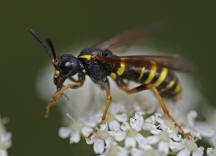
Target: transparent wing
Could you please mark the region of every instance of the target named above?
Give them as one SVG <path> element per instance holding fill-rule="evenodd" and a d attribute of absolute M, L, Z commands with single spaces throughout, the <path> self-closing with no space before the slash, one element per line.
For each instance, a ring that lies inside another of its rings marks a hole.
<path fill-rule="evenodd" d="M 119 63 L 124 59 L 125 64 L 137 67 L 144 66 L 151 66 L 151 62 L 153 61 L 156 62 L 157 66 L 160 67 L 166 67 L 170 69 L 179 71 L 186 72 L 193 71 L 193 65 L 188 61 L 182 57 L 178 56 L 160 55 L 138 55 L 124 56 L 110 55 L 110 56 L 103 57 L 105 56 L 98 56 L 95 58 L 104 63 L 112 64 L 116 64 Z"/>
<path fill-rule="evenodd" d="M 114 49 L 123 45 L 126 44 L 133 42 L 137 40 L 138 40 L 151 32 L 152 32 L 158 28 L 160 26 L 157 24 L 153 24 L 146 27 L 136 28 L 135 28 L 125 32 L 112 38 L 111 39 L 104 42 L 96 46 L 97 47 L 103 50 L 108 49 Z"/>

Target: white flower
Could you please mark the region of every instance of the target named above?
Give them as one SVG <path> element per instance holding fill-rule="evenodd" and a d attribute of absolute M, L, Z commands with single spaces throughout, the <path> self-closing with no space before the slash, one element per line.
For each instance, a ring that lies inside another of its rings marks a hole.
<path fill-rule="evenodd" d="M 109 149 L 108 148 L 106 152 L 99 156 L 128 156 L 128 151 L 124 148 L 121 147 L 116 144 L 114 145 L 112 145 Z"/>
<path fill-rule="evenodd" d="M 210 156 L 216 156 L 216 147 L 212 148 L 208 148 L 207 151 L 207 155 Z"/>
<path fill-rule="evenodd" d="M 11 133 L 6 131 L 5 127 L 4 126 L 4 122 L 5 120 L 0 119 L 0 156 L 5 156 L 9 155 L 7 153 L 7 149 L 11 147 Z"/>
<path fill-rule="evenodd" d="M 117 135 L 114 135 L 113 135 L 116 140 L 119 141 L 124 140 L 125 147 L 127 148 L 132 147 L 136 147 L 136 144 L 140 142 L 140 140 L 143 140 L 144 138 L 139 132 L 142 128 L 142 127 L 144 120 L 142 116 L 143 113 L 141 112 L 137 112 L 133 118 L 130 118 L 130 123 L 126 122 L 122 122 L 124 123 L 121 126 L 121 130 L 123 131 L 117 132 L 116 133 Z M 117 134 L 121 134 L 122 135 L 119 135 Z M 121 139 L 119 138 L 120 136 L 121 138 Z"/>
<path fill-rule="evenodd" d="M 73 120 L 69 126 L 70 127 L 63 127 L 59 129 L 59 136 L 64 139 L 69 137 L 70 143 L 78 143 L 80 140 L 80 135 L 82 134 L 84 136 L 88 136 L 92 130 L 91 128 L 86 127 L 85 123 L 83 121 L 79 120 Z"/>
<path fill-rule="evenodd" d="M 192 153 L 192 156 L 202 156 L 204 152 L 204 148 L 202 147 L 200 147 L 198 148 L 197 144 L 191 140 L 186 140 L 184 144 L 184 146 L 183 150 L 182 150 L 176 155 L 179 156 L 190 156 Z"/>
<path fill-rule="evenodd" d="M 122 107 L 124 106 L 120 104 L 116 104 L 114 103 L 110 108 L 110 113 L 107 113 L 106 118 L 107 119 L 103 122 L 106 124 L 108 124 L 108 128 L 112 131 L 118 131 L 120 128 L 120 123 L 123 122 L 127 121 L 128 117 L 126 113 L 123 113 L 126 111 L 124 107 Z"/>
<path fill-rule="evenodd" d="M 97 154 L 101 154 L 105 152 L 105 150 L 111 147 L 111 145 L 116 144 L 110 136 L 110 135 L 106 129 L 105 130 L 106 126 L 101 126 L 104 128 L 102 128 L 96 132 L 95 136 L 91 138 L 91 140 L 86 139 L 87 143 L 89 144 L 93 144 L 93 148 L 95 153 Z"/>

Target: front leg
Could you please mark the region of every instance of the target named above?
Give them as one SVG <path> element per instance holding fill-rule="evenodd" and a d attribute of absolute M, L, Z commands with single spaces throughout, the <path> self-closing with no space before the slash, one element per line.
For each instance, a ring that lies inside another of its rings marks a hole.
<path fill-rule="evenodd" d="M 87 138 L 90 139 L 92 135 L 96 132 L 99 127 L 100 129 L 101 124 L 103 123 L 106 118 L 106 115 L 110 105 L 112 98 L 110 93 L 110 89 L 108 85 L 102 87 L 106 90 L 106 98 L 107 100 L 105 109 L 102 117 L 100 121 L 97 125 L 89 135 Z"/>
<path fill-rule="evenodd" d="M 46 119 L 48 117 L 49 111 L 52 105 L 54 105 L 60 95 L 62 95 L 64 92 L 65 91 L 70 88 L 73 89 L 81 87 L 83 85 L 83 81 L 82 81 L 78 84 L 69 84 L 57 92 L 52 96 L 52 98 L 48 104 L 46 108 L 45 117 Z"/>

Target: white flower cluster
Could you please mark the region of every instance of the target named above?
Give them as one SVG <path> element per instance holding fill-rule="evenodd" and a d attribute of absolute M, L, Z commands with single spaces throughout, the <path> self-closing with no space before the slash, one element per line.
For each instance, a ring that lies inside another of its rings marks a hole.
<path fill-rule="evenodd" d="M 137 105 L 133 111 L 128 112 L 122 104 L 113 104 L 107 117 L 105 122 L 89 141 L 86 137 L 91 133 L 92 129 L 100 119 L 102 112 L 101 112 L 93 117 L 95 119 L 89 119 L 91 122 L 87 120 L 80 119 L 74 120 L 70 115 L 71 122 L 68 127 L 63 127 L 59 129 L 59 136 L 62 138 L 69 138 L 70 143 L 78 143 L 82 137 L 86 139 L 86 144 L 92 144 L 95 153 L 105 156 L 105 155 L 112 156 L 124 156 L 131 155 L 135 156 L 150 155 L 156 155 L 154 156 L 165 155 L 190 156 L 191 154 L 194 156 L 200 156 L 204 155 L 204 147 L 200 146 L 200 148 L 196 142 L 200 139 L 202 139 L 202 133 L 194 127 L 195 123 L 194 118 L 197 112 L 193 111 L 189 112 L 187 116 L 187 122 L 183 127 L 184 131 L 191 136 L 191 140 L 188 140 L 181 135 L 178 130 L 171 121 L 160 113 L 151 113 L 143 112 Z M 215 156 L 216 149 L 210 148 L 207 151 L 209 155 Z"/>
<path fill-rule="evenodd" d="M 4 126 L 4 125 L 7 121 L 7 119 L 1 119 L 0 117 L 0 156 L 6 156 L 8 155 L 7 151 L 8 147 L 9 149 L 11 145 L 11 133 L 6 131 L 5 127 Z"/>

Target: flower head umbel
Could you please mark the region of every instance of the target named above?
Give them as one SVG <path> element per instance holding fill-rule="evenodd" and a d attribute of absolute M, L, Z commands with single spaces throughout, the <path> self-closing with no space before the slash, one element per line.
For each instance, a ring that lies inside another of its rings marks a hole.
<path fill-rule="evenodd" d="M 5 127 L 4 126 L 4 125 L 7 121 L 7 119 L 1 119 L 0 117 L 0 156 L 6 156 L 8 155 L 7 151 L 8 147 L 9 149 L 11 145 L 11 133 L 6 131 Z"/>
<path fill-rule="evenodd" d="M 200 146 L 200 148 L 196 142 L 196 141 L 202 138 L 202 134 L 197 131 L 196 127 L 190 128 L 191 122 L 195 123 L 194 118 L 188 119 L 188 123 L 183 126 L 183 127 L 191 137 L 191 140 L 188 140 L 181 135 L 178 130 L 166 117 L 159 113 L 148 113 L 141 110 L 137 112 L 137 106 L 135 111 L 131 111 L 131 109 L 128 113 L 122 112 L 112 112 L 113 108 L 110 109 L 110 113 L 107 120 L 103 123 L 96 133 L 92 136 L 91 140 L 86 138 L 91 131 L 94 124 L 88 124 L 88 122 L 84 120 L 84 121 L 74 122 L 74 126 L 70 126 L 66 128 L 60 128 L 59 132 L 59 136 L 63 138 L 70 137 L 70 143 L 76 143 L 80 141 L 80 135 L 85 138 L 87 144 L 93 144 L 94 153 L 104 155 L 129 155 L 140 156 L 148 153 L 152 153 L 154 155 L 167 155 L 171 154 L 181 156 L 189 156 L 190 154 L 200 156 L 204 154 L 204 147 Z M 113 116 L 117 115 L 123 117 L 119 119 Z M 120 104 L 115 104 L 119 107 L 125 107 Z M 188 117 L 192 113 L 196 111 L 188 112 Z M 112 107 L 116 107 L 114 103 Z M 95 124 L 95 126 L 97 122 L 95 119 Z M 210 148 L 209 151 L 213 151 Z M 95 117 L 99 115 L 95 115 Z M 125 114 L 127 117 L 126 119 Z"/>

